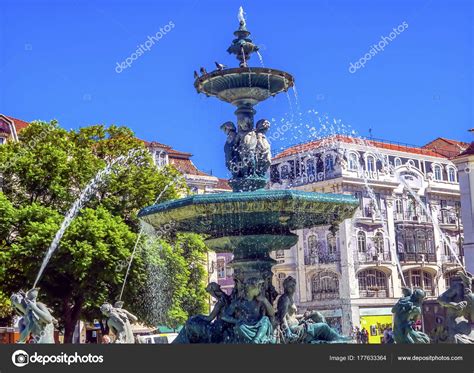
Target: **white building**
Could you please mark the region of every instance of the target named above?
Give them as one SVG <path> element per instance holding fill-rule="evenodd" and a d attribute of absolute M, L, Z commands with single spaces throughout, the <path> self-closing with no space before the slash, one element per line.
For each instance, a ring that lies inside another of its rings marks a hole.
<path fill-rule="evenodd" d="M 335 325 L 340 325 L 344 334 L 350 333 L 352 327 L 361 326 L 369 331 L 371 343 L 378 342 L 383 328 L 392 321 L 391 308 L 401 295 L 402 283 L 401 271 L 407 285 L 423 288 L 429 297 L 436 297 L 445 290 L 450 278 L 463 261 L 462 248 L 462 228 L 459 205 L 460 193 L 456 166 L 445 156 L 431 149 L 402 145 L 381 141 L 361 141 L 345 136 L 335 135 L 324 139 L 290 147 L 274 157 L 271 169 L 271 189 L 290 188 L 315 192 L 351 194 L 359 199 L 360 207 L 353 218 L 345 220 L 334 236 L 325 226 L 297 231 L 299 237 L 298 244 L 289 250 L 276 252 L 275 258 L 279 263 L 273 268 L 275 275 L 275 285 L 279 291 L 285 277 L 293 275 L 297 280 L 296 300 L 300 313 L 306 310 L 320 310 Z"/>
<path fill-rule="evenodd" d="M 465 239 L 463 248 L 465 256 L 466 268 L 470 273 L 474 273 L 474 141 L 466 150 L 453 160 L 458 168 L 459 170 L 459 180 L 461 192 L 461 213 L 462 219 L 465 223 L 464 234 Z M 474 129 L 469 130 L 474 133 Z"/>

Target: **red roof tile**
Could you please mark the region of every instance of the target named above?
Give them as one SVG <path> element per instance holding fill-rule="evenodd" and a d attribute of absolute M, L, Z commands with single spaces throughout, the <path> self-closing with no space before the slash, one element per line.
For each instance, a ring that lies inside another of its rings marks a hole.
<path fill-rule="evenodd" d="M 232 190 L 232 189 L 229 184 L 227 179 L 218 178 L 218 181 L 215 188 L 217 189 L 230 190 L 228 191 Z"/>
<path fill-rule="evenodd" d="M 387 142 L 380 140 L 359 139 L 343 135 L 333 135 L 320 139 L 308 142 L 309 143 L 300 144 L 290 147 L 277 154 L 273 159 L 277 159 L 314 150 L 321 146 L 325 146 L 329 143 L 335 142 L 339 142 L 359 144 L 376 147 L 377 148 L 398 151 L 407 153 L 425 155 L 440 158 L 446 158 L 446 157 L 435 152 L 430 149 Z"/>

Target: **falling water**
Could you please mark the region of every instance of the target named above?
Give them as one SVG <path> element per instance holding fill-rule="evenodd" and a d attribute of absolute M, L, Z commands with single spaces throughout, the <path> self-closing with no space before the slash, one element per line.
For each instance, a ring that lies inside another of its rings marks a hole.
<path fill-rule="evenodd" d="M 86 186 L 82 191 L 78 199 L 74 203 L 68 212 L 54 238 L 47 252 L 46 253 L 34 283 L 33 288 L 37 285 L 52 255 L 57 248 L 66 230 L 87 201 L 94 195 L 98 188 L 104 181 L 105 177 L 112 172 L 115 165 L 124 163 L 138 151 L 134 148 L 126 155 L 120 156 L 111 161 L 105 168 L 99 171 L 96 175 Z"/>
<path fill-rule="evenodd" d="M 259 59 L 260 63 L 262 67 L 265 67 L 263 59 L 263 57 L 258 50 L 257 52 L 256 50 L 256 53 Z"/>
<path fill-rule="evenodd" d="M 131 265 L 135 255 L 138 246 L 145 229 L 145 223 L 141 222 L 141 227 L 134 245 L 130 259 L 127 268 L 120 294 L 119 299 L 120 301 L 122 298 L 124 290 L 128 277 Z M 175 183 L 180 177 L 180 175 L 176 177 L 168 183 L 160 193 L 156 199 L 155 198 L 154 204 L 157 204 L 160 200 L 163 195 L 171 185 L 175 184 Z"/>

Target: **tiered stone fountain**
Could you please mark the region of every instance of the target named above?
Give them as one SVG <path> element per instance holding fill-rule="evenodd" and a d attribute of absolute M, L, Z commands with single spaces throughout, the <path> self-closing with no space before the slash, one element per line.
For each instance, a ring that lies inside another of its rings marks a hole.
<path fill-rule="evenodd" d="M 236 106 L 237 127 L 231 122 L 224 123 L 221 127 L 227 135 L 227 140 L 224 148 L 227 166 L 232 175 L 230 182 L 233 189 L 232 193 L 197 195 L 151 206 L 141 210 L 139 218 L 157 228 L 172 221 L 178 231 L 205 234 L 207 247 L 217 252 L 232 252 L 235 287 L 230 297 L 222 293 L 216 284 L 212 284 L 207 290 L 219 300 L 211 316 L 197 316 L 190 319 L 178 338 L 177 342 L 246 343 L 270 343 L 280 339 L 274 330 L 285 329 L 286 339 L 316 342 L 318 338 L 304 338 L 288 331 L 286 320 L 287 312 L 282 309 L 290 305 L 278 305 L 279 313 L 275 313 L 273 306 L 277 294 L 272 284 L 272 266 L 276 263 L 268 254 L 274 250 L 288 250 L 297 243 L 297 236 L 291 231 L 321 225 L 329 225 L 335 229 L 341 221 L 352 216 L 359 204 L 352 196 L 305 192 L 293 190 L 266 190 L 267 175 L 271 160 L 270 146 L 264 134 L 269 128 L 269 121 L 261 119 L 254 126 L 255 105 L 292 87 L 294 83 L 293 77 L 286 72 L 268 68 L 248 67 L 251 54 L 259 49 L 252 41 L 244 19 L 240 16 L 240 24 L 228 52 L 236 55 L 239 62 L 239 68 L 225 68 L 219 65 L 217 70 L 196 77 L 194 85 L 198 92 L 215 97 Z M 293 285 L 289 280 L 287 288 L 291 306 Z M 319 340 L 332 340 L 326 336 L 319 335 Z"/>

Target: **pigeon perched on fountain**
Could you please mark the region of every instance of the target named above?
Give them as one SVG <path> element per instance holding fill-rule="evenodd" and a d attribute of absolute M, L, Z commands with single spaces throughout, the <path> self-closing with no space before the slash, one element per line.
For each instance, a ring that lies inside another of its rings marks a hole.
<path fill-rule="evenodd" d="M 202 75 L 206 75 L 207 73 L 206 69 L 204 67 L 200 67 L 200 71 Z"/>
<path fill-rule="evenodd" d="M 197 79 L 199 78 L 199 73 L 198 75 L 197 71 L 194 71 L 194 78 Z"/>
<path fill-rule="evenodd" d="M 223 64 L 216 62 L 215 63 L 216 66 L 218 71 L 220 71 L 224 70 L 227 66 Z"/>

